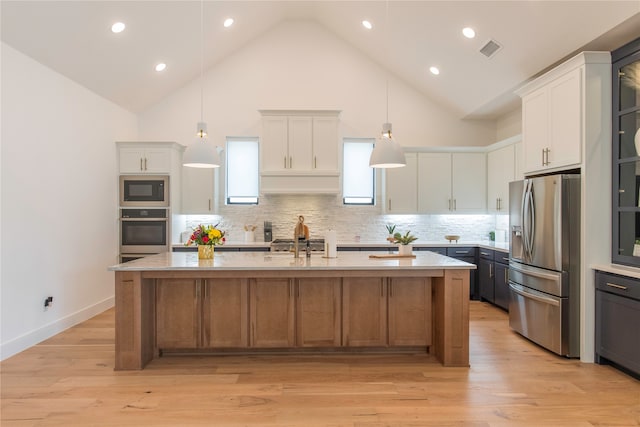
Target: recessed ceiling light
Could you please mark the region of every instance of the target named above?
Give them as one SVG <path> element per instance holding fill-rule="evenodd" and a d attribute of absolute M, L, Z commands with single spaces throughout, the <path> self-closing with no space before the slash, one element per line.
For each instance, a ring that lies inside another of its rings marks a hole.
<path fill-rule="evenodd" d="M 437 67 L 433 66 L 429 68 L 430 72 L 435 75 L 439 75 L 440 71 Z"/>
<path fill-rule="evenodd" d="M 118 33 L 122 32 L 125 28 L 125 24 L 121 22 L 117 22 L 112 25 L 111 29 L 113 33 Z"/>
<path fill-rule="evenodd" d="M 159 63 L 155 66 L 155 70 L 158 72 L 164 71 L 166 68 L 166 64 L 164 63 Z"/>
<path fill-rule="evenodd" d="M 234 19 L 232 18 L 227 18 L 226 20 L 225 18 L 224 24 L 223 24 L 225 28 L 227 28 L 233 25 L 234 21 Z"/>
<path fill-rule="evenodd" d="M 363 19 L 362 24 L 366 29 L 370 29 L 369 30 L 373 28 L 373 26 L 371 22 L 367 20 L 364 20 Z"/>
<path fill-rule="evenodd" d="M 471 39 L 475 37 L 475 32 L 472 28 L 468 27 L 464 27 L 466 28 L 463 28 L 462 32 L 465 37 Z"/>

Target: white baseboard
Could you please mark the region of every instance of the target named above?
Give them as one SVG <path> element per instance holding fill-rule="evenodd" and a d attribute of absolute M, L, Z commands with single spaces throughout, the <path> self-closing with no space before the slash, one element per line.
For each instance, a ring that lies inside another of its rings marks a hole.
<path fill-rule="evenodd" d="M 114 306 L 115 302 L 114 296 L 109 298 L 64 317 L 46 325 L 0 345 L 0 361 L 4 360 L 63 331 L 84 321 Z"/>

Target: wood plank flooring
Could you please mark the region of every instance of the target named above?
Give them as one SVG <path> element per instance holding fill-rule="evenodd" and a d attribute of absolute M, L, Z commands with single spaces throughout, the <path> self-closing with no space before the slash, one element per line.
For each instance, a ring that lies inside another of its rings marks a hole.
<path fill-rule="evenodd" d="M 171 356 L 155 360 L 143 371 L 114 372 L 114 311 L 109 310 L 1 363 L 1 427 L 18 426 L 334 426 L 369 427 L 472 426 L 640 426 L 640 382 L 610 367 L 564 359 L 539 348 L 511 331 L 505 312 L 485 303 L 471 302 L 471 368 L 444 368 L 429 355 L 367 355 Z"/>

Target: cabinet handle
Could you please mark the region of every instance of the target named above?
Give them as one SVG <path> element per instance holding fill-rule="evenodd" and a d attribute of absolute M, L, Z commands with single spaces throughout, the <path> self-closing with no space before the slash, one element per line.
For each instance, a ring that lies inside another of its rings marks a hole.
<path fill-rule="evenodd" d="M 620 285 L 609 283 L 607 282 L 606 284 L 607 286 L 626 291 L 628 288 L 626 286 Z"/>
<path fill-rule="evenodd" d="M 493 264 L 489 264 L 490 269 L 489 273 L 489 277 L 492 278 L 493 276 Z"/>
<path fill-rule="evenodd" d="M 545 150 L 547 149 L 542 149 L 542 160 L 541 162 L 542 166 L 545 166 Z"/>
<path fill-rule="evenodd" d="M 143 158 L 140 158 L 140 170 L 143 171 Z"/>
<path fill-rule="evenodd" d="M 451 199 L 448 199 L 448 210 L 450 211 L 452 210 L 452 206 Z"/>
<path fill-rule="evenodd" d="M 290 155 L 289 160 L 289 168 L 292 168 L 292 158 Z"/>
<path fill-rule="evenodd" d="M 144 161 L 144 169 L 146 172 L 147 168 L 147 158 L 145 158 Z"/>
<path fill-rule="evenodd" d="M 208 199 L 208 210 L 211 211 L 211 199 Z"/>
<path fill-rule="evenodd" d="M 287 159 L 285 155 L 284 157 L 284 167 L 286 170 L 287 166 Z"/>
<path fill-rule="evenodd" d="M 318 157 L 314 156 L 314 169 L 317 169 L 317 158 Z"/>
<path fill-rule="evenodd" d="M 467 251 L 462 251 L 456 250 L 455 253 L 458 254 L 466 254 L 469 252 Z"/>
<path fill-rule="evenodd" d="M 491 254 L 485 252 L 481 252 L 481 255 L 486 256 Z"/>
<path fill-rule="evenodd" d="M 453 199 L 453 207 L 454 207 L 453 209 L 454 211 L 457 210 L 457 199 Z"/>
<path fill-rule="evenodd" d="M 509 282 L 508 275 L 508 269 L 504 269 L 504 279 L 505 283 L 508 283 Z"/>
<path fill-rule="evenodd" d="M 625 133 L 625 131 L 624 130 L 620 130 L 619 133 L 620 135 L 624 135 Z"/>

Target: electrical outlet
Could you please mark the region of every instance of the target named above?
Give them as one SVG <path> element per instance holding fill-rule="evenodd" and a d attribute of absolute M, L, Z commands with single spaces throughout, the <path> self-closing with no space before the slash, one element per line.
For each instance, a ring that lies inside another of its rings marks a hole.
<path fill-rule="evenodd" d="M 54 297 L 50 296 L 46 298 L 45 297 L 44 306 L 45 310 L 52 307 L 53 302 L 53 298 Z"/>

